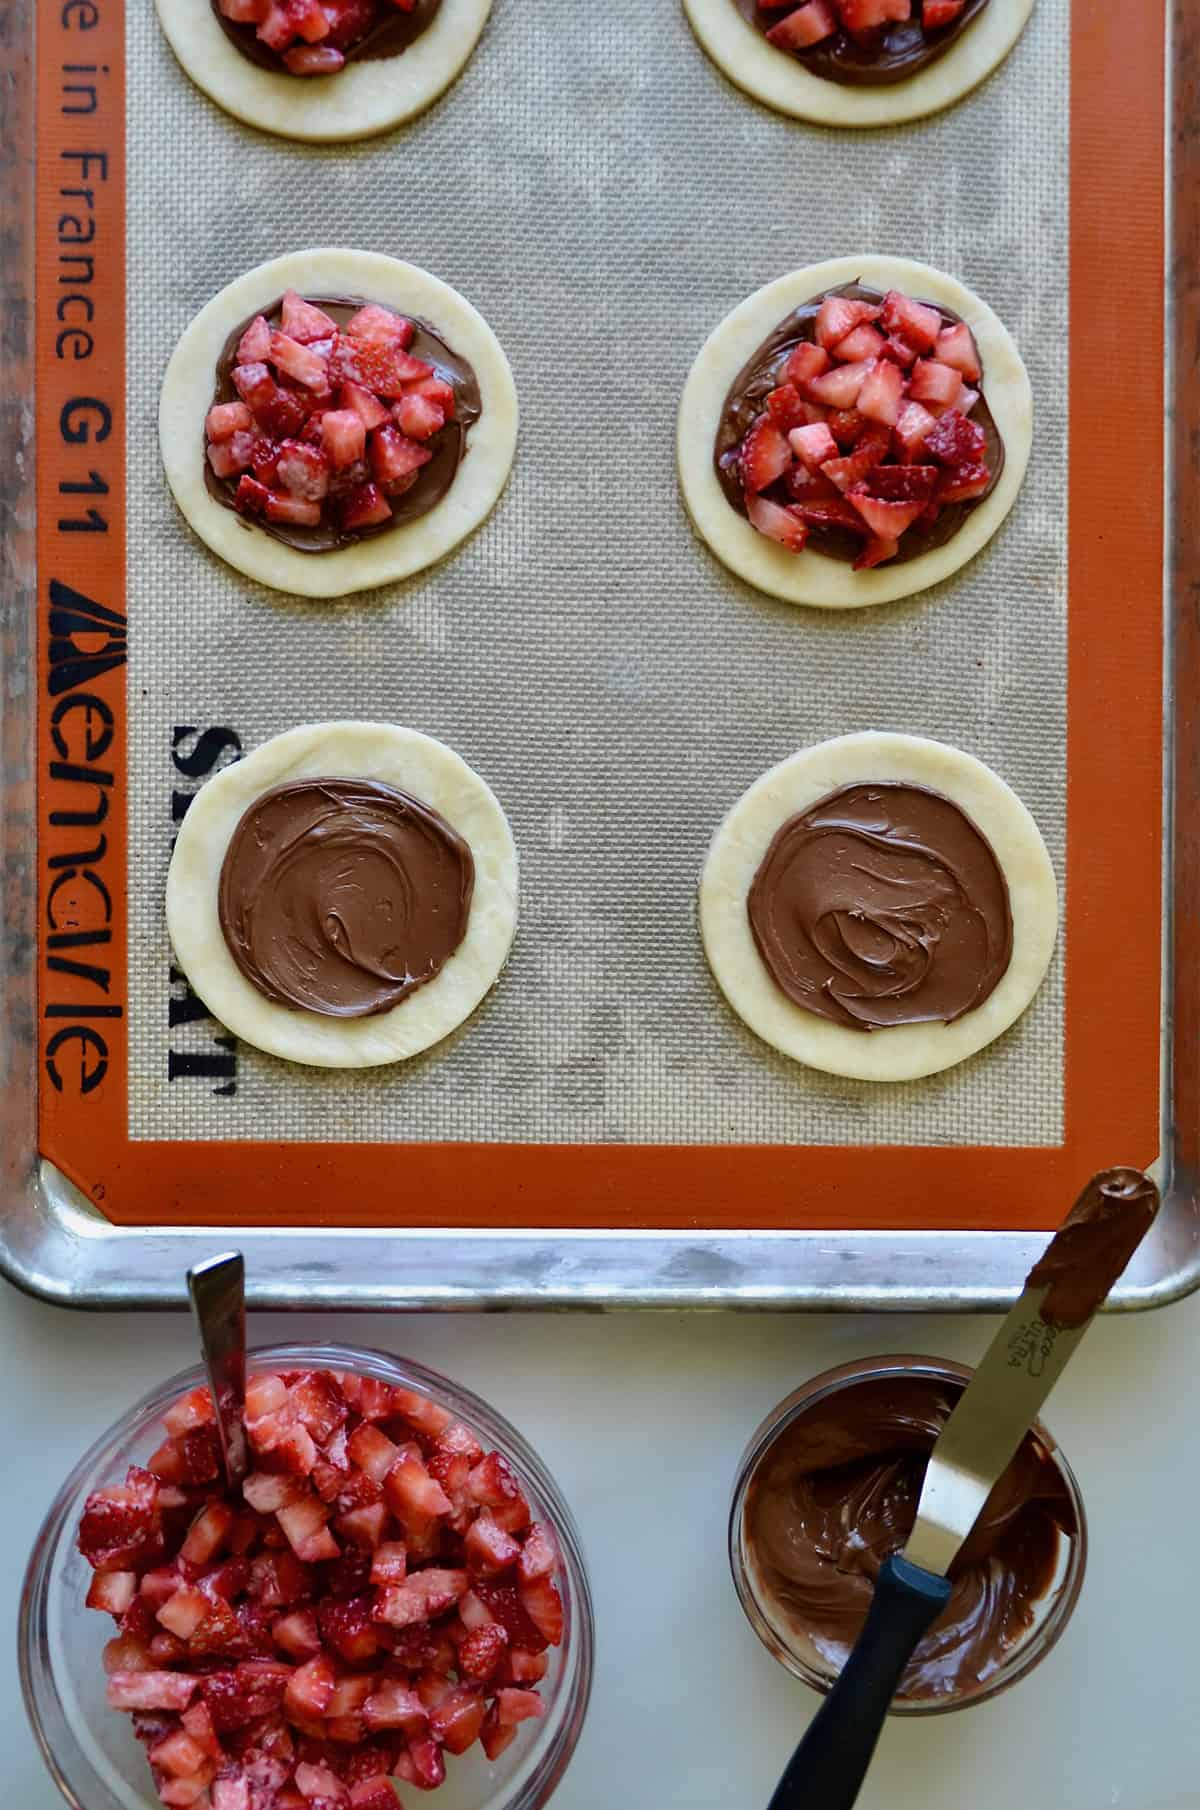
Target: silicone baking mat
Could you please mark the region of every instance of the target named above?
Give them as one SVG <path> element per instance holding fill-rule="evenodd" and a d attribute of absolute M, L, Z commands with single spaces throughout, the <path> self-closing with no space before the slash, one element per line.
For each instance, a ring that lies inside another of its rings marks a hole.
<path fill-rule="evenodd" d="M 1122 27 L 1117 9 L 1042 0 L 1009 62 L 959 107 L 913 127 L 853 134 L 808 127 L 762 109 L 716 73 L 673 8 L 623 0 L 571 16 L 501 0 L 468 70 L 442 101 L 412 127 L 360 146 L 318 151 L 243 129 L 208 102 L 177 67 L 146 1 L 76 0 L 39 14 L 38 287 L 39 566 L 41 607 L 42 1149 L 115 1221 L 657 1227 L 1037 1226 L 1055 1221 L 1081 1172 L 1110 1160 L 1151 1161 L 1158 1145 L 1162 783 L 1163 15 L 1156 0 Z M 1028 362 L 1037 406 L 1034 460 L 1010 523 L 965 571 L 915 600 L 846 615 L 790 608 L 740 585 L 693 538 L 677 496 L 672 442 L 679 391 L 699 344 L 737 300 L 781 272 L 858 249 L 919 257 L 962 278 L 1001 314 Z M 974 752 L 1005 775 L 1039 819 L 1064 890 L 1064 932 L 1051 974 L 1024 1020 L 980 1057 L 929 1081 L 889 1088 L 826 1078 L 774 1055 L 731 1015 L 707 974 L 694 924 L 697 873 L 713 828 L 753 777 L 798 746 L 867 726 L 929 734 Z M 510 354 L 522 403 L 522 439 L 507 496 L 471 544 L 414 581 L 331 605 L 260 590 L 211 556 L 182 524 L 159 471 L 157 389 L 174 340 L 204 301 L 246 267 L 306 244 L 351 244 L 407 258 L 455 284 L 484 312 Z M 209 1018 L 172 965 L 161 903 L 174 828 L 205 776 L 285 726 L 345 715 L 405 722 L 445 739 L 485 775 L 509 811 L 522 859 L 521 923 L 511 963 L 474 1021 L 423 1060 L 357 1075 L 300 1069 L 238 1044 Z"/>

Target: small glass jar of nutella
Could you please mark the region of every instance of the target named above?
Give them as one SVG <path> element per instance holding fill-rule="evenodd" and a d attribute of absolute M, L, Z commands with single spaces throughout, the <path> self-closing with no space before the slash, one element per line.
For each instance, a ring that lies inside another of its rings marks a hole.
<path fill-rule="evenodd" d="M 730 1563 L 739 1600 L 759 1639 L 783 1666 L 819 1691 L 828 1692 L 862 1628 L 882 1560 L 905 1544 L 914 1520 L 928 1453 L 972 1372 L 962 1365 L 929 1357 L 885 1355 L 825 1371 L 779 1404 L 754 1433 L 737 1469 L 729 1525 Z M 1000 1482 L 950 1572 L 955 1587 L 949 1606 L 915 1652 L 891 1707 L 894 1713 L 936 1713 L 985 1701 L 1025 1676 L 1053 1647 L 1075 1608 L 1087 1560 L 1087 1523 L 1076 1478 L 1053 1439 L 1039 1421 Z"/>

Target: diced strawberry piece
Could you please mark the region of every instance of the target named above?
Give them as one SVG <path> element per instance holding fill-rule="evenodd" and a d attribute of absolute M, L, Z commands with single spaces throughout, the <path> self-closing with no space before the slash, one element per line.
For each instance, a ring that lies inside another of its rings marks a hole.
<path fill-rule="evenodd" d="M 288 1399 L 288 1386 L 280 1376 L 266 1372 L 255 1372 L 248 1375 L 246 1387 L 245 1416 L 248 1425 L 278 1414 L 286 1407 Z"/>
<path fill-rule="evenodd" d="M 221 478 L 229 478 L 245 470 L 251 465 L 256 436 L 252 430 L 242 430 L 235 432 L 227 441 L 210 443 L 207 449 L 208 461 L 215 475 Z M 180 1441 L 170 1441 L 169 1448 L 175 1466 L 168 1465 L 167 1469 L 176 1468 L 181 1476 L 184 1470 L 180 1455 Z"/>
<path fill-rule="evenodd" d="M 413 321 L 379 304 L 370 303 L 357 310 L 343 330 L 353 338 L 374 344 L 397 345 L 402 349 L 407 348 L 415 335 L 415 325 Z"/>
<path fill-rule="evenodd" d="M 456 413 L 456 396 L 452 384 L 439 376 L 435 375 L 417 381 L 405 387 L 405 395 L 411 394 L 425 397 L 440 408 L 446 420 L 454 420 Z"/>
<path fill-rule="evenodd" d="M 853 569 L 859 570 L 871 568 L 892 558 L 898 551 L 898 541 L 877 536 L 873 536 L 853 563 Z"/>
<path fill-rule="evenodd" d="M 811 379 L 822 374 L 829 369 L 831 360 L 827 350 L 811 341 L 801 341 L 790 352 L 781 372 L 781 382 L 792 384 L 803 391 Z"/>
<path fill-rule="evenodd" d="M 87 1499 L 77 1539 L 78 1549 L 95 1570 L 118 1571 L 152 1564 L 161 1551 L 161 1529 L 158 1505 L 158 1481 L 149 1471 L 141 1471 L 133 1467 L 125 1484 L 93 1492 Z"/>
<path fill-rule="evenodd" d="M 319 501 L 329 492 L 329 462 L 320 450 L 301 441 L 285 440 L 281 447 L 277 465 L 278 482 L 284 490 L 307 501 Z M 317 1455 L 313 1433 L 304 1425 L 290 1428 L 272 1450 L 278 1455 L 287 1454 L 286 1469 L 306 1476 L 311 1471 Z"/>
<path fill-rule="evenodd" d="M 528 1612 L 516 1587 L 510 1584 L 476 1580 L 473 1585 L 473 1595 L 495 1622 L 504 1627 L 513 1646 L 534 1653 L 542 1653 L 550 1643 Z M 470 1627 L 474 1618 L 467 1598 L 460 1606 L 460 1614 Z"/>
<path fill-rule="evenodd" d="M 256 37 L 276 52 L 283 52 L 294 36 L 291 15 L 286 5 L 274 0 L 257 28 Z"/>
<path fill-rule="evenodd" d="M 429 1790 L 437 1789 L 445 1780 L 445 1767 L 440 1746 L 431 1736 L 409 1741 L 407 1753 L 412 1771 L 412 1782 L 421 1789 Z"/>
<path fill-rule="evenodd" d="M 400 1585 L 383 1587 L 378 1591 L 374 1606 L 374 1619 L 401 1629 L 426 1621 L 452 1608 L 467 1590 L 470 1580 L 466 1571 L 435 1568 L 429 1568 L 411 1575 Z"/>
<path fill-rule="evenodd" d="M 404 1523 L 415 1518 L 419 1520 L 450 1514 L 453 1506 L 441 1488 L 430 1475 L 416 1446 L 402 1448 L 384 1483 L 385 1498 L 393 1513 Z"/>
<path fill-rule="evenodd" d="M 384 342 L 355 337 L 348 329 L 335 343 L 330 365 L 343 383 L 349 381 L 360 384 L 378 396 L 394 400 L 402 396 L 407 385 L 434 375 L 433 367 L 403 350 L 400 341 Z"/>
<path fill-rule="evenodd" d="M 963 10 L 966 0 L 923 0 L 922 22 L 926 31 L 938 30 L 953 22 Z"/>
<path fill-rule="evenodd" d="M 380 1546 L 388 1522 L 388 1511 L 386 1505 L 381 1502 L 352 1510 L 339 1517 L 335 1524 L 338 1532 L 355 1545 L 372 1551 Z"/>
<path fill-rule="evenodd" d="M 826 422 L 792 429 L 788 437 L 792 450 L 808 470 L 816 470 L 827 460 L 837 458 L 837 446 Z"/>
<path fill-rule="evenodd" d="M 924 452 L 941 463 L 952 467 L 983 462 L 986 444 L 984 429 L 977 423 L 970 421 L 960 412 L 951 408 L 928 431 L 924 440 Z"/>
<path fill-rule="evenodd" d="M 481 1448 L 476 1448 L 476 1459 L 463 1452 L 450 1452 L 436 1445 L 427 1462 L 428 1470 L 450 1499 L 456 1510 L 466 1514 L 468 1522 L 473 1514 L 473 1506 L 467 1500 L 467 1483 L 473 1464 L 483 1455 Z"/>
<path fill-rule="evenodd" d="M 371 1581 L 378 1586 L 398 1585 L 405 1581 L 407 1574 L 407 1550 L 403 1542 L 384 1542 L 375 1552 L 371 1569 Z"/>
<path fill-rule="evenodd" d="M 184 1674 L 162 1671 L 117 1671 L 108 1678 L 107 1701 L 110 1707 L 117 1710 L 163 1710 L 179 1713 L 188 1707 L 197 1689 L 198 1679 Z"/>
<path fill-rule="evenodd" d="M 250 1787 L 245 1777 L 221 1777 L 214 1781 L 211 1794 L 212 1810 L 251 1810 Z"/>
<path fill-rule="evenodd" d="M 347 1442 L 347 1455 L 356 1466 L 381 1486 L 396 1461 L 400 1449 L 376 1426 L 363 1421 L 349 1436 Z"/>
<path fill-rule="evenodd" d="M 308 45 L 316 44 L 330 35 L 330 22 L 319 0 L 286 0 L 295 33 Z M 335 324 L 331 322 L 323 332 L 312 334 L 312 340 L 331 339 L 336 330 Z M 284 320 L 282 329 L 290 334 L 290 328 Z"/>
<path fill-rule="evenodd" d="M 857 404 L 858 413 L 868 419 L 881 422 L 889 427 L 894 426 L 899 416 L 904 381 L 901 371 L 895 364 L 881 360 L 873 366 L 858 395 Z"/>
<path fill-rule="evenodd" d="M 962 375 L 952 367 L 931 359 L 922 359 L 915 364 L 910 382 L 910 394 L 914 400 L 937 403 L 952 406 L 956 403 L 963 389 Z"/>
<path fill-rule="evenodd" d="M 430 399 L 412 391 L 403 395 L 393 408 L 393 414 L 401 431 L 412 438 L 421 441 L 429 439 L 445 425 L 444 412 Z"/>
<path fill-rule="evenodd" d="M 365 451 L 366 429 L 360 414 L 354 408 L 326 411 L 321 418 L 322 446 L 334 470 L 347 468 L 363 458 Z"/>
<path fill-rule="evenodd" d="M 236 356 L 238 367 L 262 363 L 267 359 L 270 349 L 271 329 L 266 317 L 260 314 L 254 317 L 243 333 L 238 345 Z M 247 1385 L 248 1390 L 255 1378 L 249 1378 Z M 169 1416 L 167 1423 L 170 1429 Z M 202 1392 L 207 1395 L 207 1390 Z"/>
<path fill-rule="evenodd" d="M 315 526 L 319 524 L 321 512 L 320 504 L 296 497 L 289 493 L 269 491 L 265 508 L 268 519 L 304 526 Z"/>
<path fill-rule="evenodd" d="M 303 1374 L 289 1389 L 289 1402 L 297 1417 L 320 1447 L 326 1446 L 347 1419 L 347 1405 L 332 1375 L 327 1372 L 309 1372 Z"/>
<path fill-rule="evenodd" d="M 542 1577 L 551 1576 L 559 1565 L 559 1556 L 556 1542 L 549 1528 L 544 1523 L 536 1523 L 531 1526 L 525 1539 L 519 1565 L 519 1574 L 522 1581 L 528 1583 Z"/>
<path fill-rule="evenodd" d="M 915 301 L 896 290 L 891 290 L 884 298 L 881 320 L 883 328 L 890 334 L 903 339 L 921 352 L 929 351 L 935 346 L 943 325 L 942 317 L 936 309 Z"/>
<path fill-rule="evenodd" d="M 278 1646 L 292 1657 L 302 1662 L 316 1657 L 321 1653 L 322 1647 L 316 1612 L 312 1609 L 300 1609 L 280 1618 L 272 1624 L 272 1635 Z"/>
<path fill-rule="evenodd" d="M 903 404 L 895 424 L 894 437 L 901 456 L 905 460 L 915 459 L 920 452 L 926 437 L 936 424 L 935 418 L 920 402 L 908 401 Z"/>
<path fill-rule="evenodd" d="M 358 415 L 365 430 L 369 431 L 388 422 L 389 410 L 378 398 L 360 384 L 350 381 L 342 383 L 339 392 L 339 400 L 342 408 Z"/>
<path fill-rule="evenodd" d="M 340 49 L 327 44 L 294 46 L 284 51 L 283 60 L 288 72 L 297 76 L 321 76 L 336 73 L 345 66 L 345 56 Z"/>
<path fill-rule="evenodd" d="M 333 1695 L 336 1679 L 332 1663 L 326 1655 L 322 1654 L 303 1665 L 293 1673 L 286 1687 L 284 1698 L 285 1711 L 291 1716 L 311 1720 L 319 1720 L 326 1714 Z"/>
<path fill-rule="evenodd" d="M 103 1652 L 103 1665 L 107 1676 L 118 1672 L 151 1671 L 157 1669 L 154 1657 L 150 1654 L 147 1642 L 139 1636 L 122 1634 L 106 1643 Z"/>
<path fill-rule="evenodd" d="M 938 487 L 940 475 L 937 466 L 914 464 L 876 466 L 863 482 L 871 497 L 890 502 L 918 502 L 923 506 L 930 501 Z"/>
<path fill-rule="evenodd" d="M 303 1478 L 291 1475 L 252 1472 L 244 1480 L 242 1489 L 245 1499 L 253 1509 L 262 1514 L 273 1514 L 292 1503 L 303 1499 L 310 1493 Z"/>
<path fill-rule="evenodd" d="M 860 324 L 874 322 L 881 315 L 879 306 L 841 296 L 829 295 L 822 301 L 817 313 L 815 331 L 818 345 L 830 352 Z"/>
<path fill-rule="evenodd" d="M 350 1810 L 397 1810 L 398 1798 L 388 1775 L 378 1775 L 373 1778 L 361 1780 L 350 1787 Z"/>
<path fill-rule="evenodd" d="M 164 1779 L 158 1786 L 158 1796 L 161 1803 L 173 1810 L 205 1810 L 201 1800 L 207 1801 L 207 1787 L 212 1777 L 211 1764 L 202 1774 L 183 1779 Z"/>
<path fill-rule="evenodd" d="M 483 1511 L 472 1524 L 465 1537 L 464 1548 L 468 1569 L 475 1575 L 496 1576 L 512 1567 L 521 1556 L 521 1546 L 512 1536 L 498 1527 L 490 1515 Z"/>
<path fill-rule="evenodd" d="M 219 0 L 219 10 L 222 15 L 237 23 L 258 23 L 265 17 L 269 0 Z"/>
<path fill-rule="evenodd" d="M 833 366 L 828 372 L 811 380 L 808 386 L 809 394 L 816 400 L 834 409 L 845 410 L 854 407 L 865 382 L 875 368 L 873 360 Z"/>
<path fill-rule="evenodd" d="M 144 1573 L 139 1588 L 139 1594 L 153 1614 L 180 1589 L 182 1580 L 180 1572 L 175 1565 L 154 1568 Z"/>
<path fill-rule="evenodd" d="M 176 1729 L 150 1749 L 148 1756 L 152 1764 L 176 1777 L 187 1777 L 199 1773 L 207 1757 L 194 1740 L 182 1729 Z"/>
<path fill-rule="evenodd" d="M 873 497 L 861 483 L 849 493 L 849 499 L 862 515 L 876 539 L 897 542 L 901 535 L 916 519 L 925 505 L 920 501 L 890 501 Z"/>
<path fill-rule="evenodd" d="M 86 1606 L 119 1617 L 124 1615 L 136 1598 L 138 1585 L 138 1573 L 131 1571 L 96 1572 L 92 1577 L 86 1597 Z"/>
<path fill-rule="evenodd" d="M 261 486 L 270 487 L 276 480 L 279 449 L 278 442 L 261 434 L 256 440 L 251 453 L 251 467 L 254 477 Z"/>
<path fill-rule="evenodd" d="M 303 298 L 292 288 L 285 292 L 282 303 L 281 326 L 282 332 L 301 344 L 332 337 L 337 331 L 337 325 L 323 310 Z M 325 32 L 329 29 L 326 21 Z"/>
<path fill-rule="evenodd" d="M 379 1650 L 379 1635 L 372 1622 L 372 1599 L 361 1596 L 342 1600 L 327 1600 L 321 1604 L 318 1613 L 319 1626 L 326 1645 L 334 1649 L 349 1665 L 367 1664 Z"/>
<path fill-rule="evenodd" d="M 311 1493 L 300 1500 L 287 1504 L 276 1511 L 276 1517 L 296 1556 L 308 1564 L 339 1556 L 340 1549 L 324 1525 L 329 1517 L 329 1506 Z M 319 520 L 319 505 L 304 505 L 315 509 Z"/>
<path fill-rule="evenodd" d="M 963 502 L 977 499 L 986 492 L 991 482 L 991 474 L 986 464 L 966 464 L 946 471 L 942 478 L 937 497 L 939 503 Z"/>
<path fill-rule="evenodd" d="M 901 336 L 892 334 L 884 342 L 880 355 L 894 363 L 903 370 L 907 370 L 914 362 L 918 356 L 918 349 Z"/>
<path fill-rule="evenodd" d="M 956 406 L 964 416 L 968 416 L 980 399 L 980 390 L 968 386 L 964 381 L 964 386 L 961 392 Z"/>
<path fill-rule="evenodd" d="M 494 1702 L 489 1708 L 481 1732 L 480 1739 L 486 1757 L 493 1762 L 501 1756 L 517 1737 L 518 1729 L 516 1723 L 504 1725 L 500 1723 L 496 1706 Z"/>
<path fill-rule="evenodd" d="M 873 325 L 863 322 L 836 345 L 834 356 L 840 362 L 860 362 L 880 358 L 886 343 L 884 336 Z"/>
<path fill-rule="evenodd" d="M 785 435 L 793 429 L 805 425 L 806 419 L 804 412 L 805 404 L 795 384 L 785 383 L 770 392 L 765 399 L 766 411 L 774 425 Z"/>
<path fill-rule="evenodd" d="M 864 424 L 863 420 L 856 409 L 827 411 L 826 417 L 831 432 L 839 447 L 845 450 L 852 448 L 860 437 Z"/>
<path fill-rule="evenodd" d="M 439 1517 L 422 1518 L 414 1516 L 405 1523 L 404 1528 L 410 1571 L 431 1561 L 440 1555 L 443 1536 L 443 1529 L 450 1526 L 452 1518 L 448 1517 L 444 1520 Z"/>
<path fill-rule="evenodd" d="M 188 1644 L 164 1629 L 160 1629 L 151 1639 L 149 1645 L 149 1654 L 154 1666 L 166 1670 L 172 1669 L 180 1665 L 187 1655 Z"/>
<path fill-rule="evenodd" d="M 564 1623 L 563 1605 L 557 1588 L 549 1578 L 543 1576 L 519 1585 L 519 1596 L 522 1607 L 545 1641 L 557 1647 L 562 1641 Z"/>
<path fill-rule="evenodd" d="M 213 1606 L 208 1597 L 198 1589 L 185 1587 L 176 1591 L 157 1612 L 157 1618 L 162 1626 L 182 1640 L 187 1641 L 208 1618 Z"/>
<path fill-rule="evenodd" d="M 944 327 L 939 334 L 935 349 L 937 361 L 959 371 L 962 376 L 972 382 L 978 381 L 981 375 L 981 366 L 973 335 L 965 322 L 961 321 L 951 326 Z"/>
<path fill-rule="evenodd" d="M 739 458 L 741 478 L 745 492 L 752 495 L 764 490 L 787 470 L 792 456 L 787 440 L 765 412 L 756 419 L 742 441 Z"/>
<path fill-rule="evenodd" d="M 330 41 L 343 49 L 348 49 L 370 30 L 375 20 L 374 0 L 323 0 L 324 9 L 330 24 Z"/>
<path fill-rule="evenodd" d="M 197 1745 L 205 1758 L 223 1759 L 223 1750 L 215 1729 L 210 1711 L 204 1702 L 195 1702 L 182 1714 L 182 1727 Z"/>
<path fill-rule="evenodd" d="M 778 505 L 762 496 L 747 498 L 747 512 L 750 523 L 758 532 L 773 540 L 792 553 L 803 550 L 808 537 L 808 528 L 790 508 Z"/>
<path fill-rule="evenodd" d="M 326 389 L 328 381 L 328 369 L 326 361 L 310 346 L 303 346 L 283 332 L 274 331 L 271 338 L 270 362 L 306 388 L 316 391 Z"/>
<path fill-rule="evenodd" d="M 295 1776 L 296 1787 L 308 1800 L 326 1800 L 333 1805 L 344 1802 L 348 1794 L 342 1781 L 329 1767 L 301 1761 L 296 1767 Z"/>
<path fill-rule="evenodd" d="M 390 505 L 374 483 L 365 483 L 358 486 L 344 498 L 340 506 L 340 519 L 344 529 L 355 530 L 376 525 L 389 519 L 392 513 Z"/>
<path fill-rule="evenodd" d="M 838 528 L 847 530 L 860 536 L 865 536 L 868 532 L 866 523 L 846 499 L 836 494 L 832 497 L 821 497 L 810 500 L 799 499 L 793 506 L 796 514 L 810 528 Z"/>
<path fill-rule="evenodd" d="M 544 1718 L 546 1714 L 546 1705 L 536 1691 L 510 1688 L 503 1688 L 497 1693 L 496 1704 L 498 1720 L 504 1726 L 515 1726 L 527 1720 Z"/>
<path fill-rule="evenodd" d="M 458 1648 L 458 1668 L 463 1679 L 475 1682 L 483 1682 L 492 1676 L 509 1647 L 508 1635 L 500 1624 L 493 1623 L 469 1633 Z"/>
<path fill-rule="evenodd" d="M 485 1701 L 474 1689 L 463 1687 L 449 1694 L 446 1700 L 430 1713 L 430 1726 L 432 1734 L 441 1741 L 448 1752 L 459 1755 L 465 1753 L 479 1737 L 487 1708 Z"/>
<path fill-rule="evenodd" d="M 417 471 L 433 457 L 429 448 L 403 435 L 396 427 L 386 426 L 370 434 L 369 457 L 372 471 L 377 483 L 387 489 L 397 486 L 406 489 Z"/>
<path fill-rule="evenodd" d="M 827 0 L 808 0 L 766 33 L 767 40 L 776 47 L 788 51 L 804 49 L 832 35 L 837 29 L 837 20 Z"/>
<path fill-rule="evenodd" d="M 190 1563 L 202 1566 L 208 1564 L 228 1542 L 237 1519 L 236 1510 L 225 1501 L 215 1500 L 206 1505 L 193 1522 L 183 1543 L 180 1556 Z"/>
<path fill-rule="evenodd" d="M 400 1729 L 407 1735 L 422 1736 L 428 1725 L 428 1712 L 415 1692 L 397 1681 L 384 1679 L 368 1698 L 362 1711 L 368 1728 L 374 1732 L 391 1729 Z"/>
<path fill-rule="evenodd" d="M 517 1647 L 511 1647 L 501 1668 L 502 1681 L 517 1686 L 531 1685 L 543 1680 L 548 1669 L 548 1660 L 545 1652 L 533 1653 Z"/>
<path fill-rule="evenodd" d="M 230 439 L 236 431 L 252 428 L 252 417 L 249 410 L 242 401 L 213 405 L 209 410 L 205 422 L 206 437 L 211 441 L 224 441 Z"/>

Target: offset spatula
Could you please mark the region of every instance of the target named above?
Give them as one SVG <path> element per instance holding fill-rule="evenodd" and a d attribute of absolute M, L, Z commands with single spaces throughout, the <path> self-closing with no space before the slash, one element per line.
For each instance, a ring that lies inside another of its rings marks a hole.
<path fill-rule="evenodd" d="M 770 1810 L 852 1810 L 870 1763 L 886 1713 L 910 1657 L 949 1599 L 952 1587 L 947 1571 L 1110 1290 L 1152 1222 L 1160 1200 L 1154 1183 L 1138 1170 L 1120 1168 L 1101 1172 L 1090 1182 L 1028 1279 L 1023 1293 L 1002 1324 L 933 1446 L 920 1497 L 916 1521 L 904 1552 L 883 1562 L 865 1626 L 839 1677 L 794 1754 L 770 1802 Z"/>

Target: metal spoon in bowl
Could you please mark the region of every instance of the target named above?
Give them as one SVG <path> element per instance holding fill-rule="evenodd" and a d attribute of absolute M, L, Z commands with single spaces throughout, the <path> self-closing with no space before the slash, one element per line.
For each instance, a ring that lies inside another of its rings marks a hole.
<path fill-rule="evenodd" d="M 244 1422 L 246 1370 L 245 1300 L 244 1295 L 245 1269 L 243 1254 L 236 1252 L 219 1255 L 191 1268 L 186 1277 L 215 1409 L 222 1458 L 228 1487 L 235 1489 L 248 1473 L 248 1461 Z"/>

